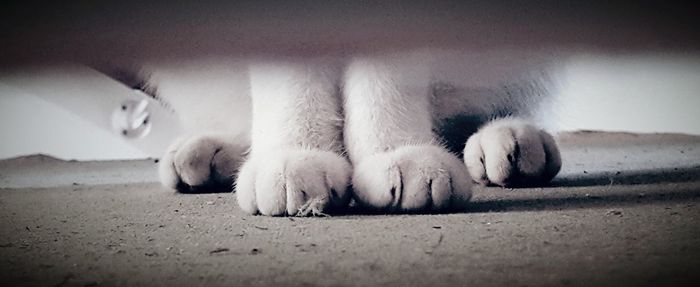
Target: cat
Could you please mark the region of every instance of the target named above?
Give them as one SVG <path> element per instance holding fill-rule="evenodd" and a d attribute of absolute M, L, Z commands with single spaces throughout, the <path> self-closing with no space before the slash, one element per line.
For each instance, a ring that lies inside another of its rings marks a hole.
<path fill-rule="evenodd" d="M 273 58 L 240 60 L 216 59 L 153 65 L 142 69 L 148 80 L 147 87 L 172 106 L 181 118 L 188 132 L 173 142 L 160 160 L 159 175 L 163 186 L 185 192 L 209 190 L 218 186 L 229 190 L 234 186 L 240 208 L 249 214 L 276 215 L 318 215 L 345 207 L 352 200 L 365 208 L 388 212 L 435 212 L 465 209 L 470 199 L 472 183 L 508 186 L 543 184 L 551 180 L 562 167 L 560 152 L 552 135 L 529 121 L 538 117 L 538 107 L 547 99 L 543 76 L 528 71 L 541 71 L 537 54 L 519 55 L 514 52 L 470 54 L 448 51 L 420 50 L 370 55 L 355 55 L 344 58 L 288 59 Z"/>

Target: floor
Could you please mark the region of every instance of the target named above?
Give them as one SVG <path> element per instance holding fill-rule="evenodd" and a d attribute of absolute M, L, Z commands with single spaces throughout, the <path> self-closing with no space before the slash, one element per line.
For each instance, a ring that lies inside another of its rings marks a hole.
<path fill-rule="evenodd" d="M 298 286 L 302 285 L 345 286 L 393 285 L 398 286 L 674 286 L 691 285 L 700 278 L 700 137 L 680 135 L 646 135 L 615 133 L 578 132 L 559 135 L 565 164 L 561 173 L 549 186 L 541 188 L 511 189 L 475 187 L 473 202 L 467 213 L 430 215 L 377 215 L 353 214 L 323 218 L 274 218 L 244 215 L 237 207 L 233 194 L 175 194 L 157 185 L 154 161 L 70 162 L 39 155 L 0 161 L 0 286 L 113 286 L 136 285 L 178 286 Z"/>

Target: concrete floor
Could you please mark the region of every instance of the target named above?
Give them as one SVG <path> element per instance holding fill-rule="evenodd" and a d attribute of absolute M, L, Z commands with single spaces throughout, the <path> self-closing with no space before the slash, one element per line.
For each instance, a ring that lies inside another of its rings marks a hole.
<path fill-rule="evenodd" d="M 431 215 L 370 215 L 354 214 L 321 218 L 274 218 L 243 215 L 231 194 L 175 194 L 158 186 L 152 161 L 94 162 L 65 162 L 39 155 L 0 162 L 0 260 L 0 286 L 97 286 L 152 285 L 175 286 L 212 285 L 292 286 L 303 285 L 343 286 L 402 285 L 410 286 L 443 285 L 495 286 L 690 286 L 700 278 L 700 137 L 677 135 L 650 135 L 586 133 L 560 135 L 565 168 L 548 188 L 510 189 L 476 187 L 472 206 L 466 213 Z"/>

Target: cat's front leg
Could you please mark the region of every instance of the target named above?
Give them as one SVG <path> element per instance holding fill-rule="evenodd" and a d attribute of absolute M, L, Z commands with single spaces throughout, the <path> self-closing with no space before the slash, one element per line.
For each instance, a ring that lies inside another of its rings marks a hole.
<path fill-rule="evenodd" d="M 493 184 L 501 186 L 514 186 L 535 185 L 547 183 L 559 172 L 562 163 L 560 153 L 553 137 L 547 132 L 519 119 L 511 118 L 503 118 L 488 123 L 468 139 L 464 152 L 464 160 L 471 176 L 474 181 L 484 184 Z"/>
<path fill-rule="evenodd" d="M 357 59 L 350 64 L 345 76 L 345 143 L 354 166 L 353 187 L 355 199 L 364 206 L 390 212 L 440 211 L 465 207 L 471 195 L 469 177 L 465 166 L 456 156 L 448 152 L 435 138 L 428 89 L 429 77 L 419 60 L 410 55 L 404 57 L 372 59 Z"/>
<path fill-rule="evenodd" d="M 166 187 L 187 193 L 192 192 L 215 192 L 219 191 L 230 192 L 237 172 L 244 160 L 244 155 L 249 147 L 249 140 L 247 135 L 237 135 L 226 133 L 209 133 L 207 134 L 184 135 L 174 141 L 168 148 L 159 162 L 159 175 L 161 183 Z"/>
<path fill-rule="evenodd" d="M 319 215 L 349 203 L 348 187 L 351 173 L 350 163 L 341 155 L 343 149 L 341 108 L 337 82 L 339 72 L 333 65 L 320 61 L 311 63 L 269 63 L 252 65 L 250 70 L 253 113 L 251 151 L 248 160 L 241 169 L 236 186 L 238 203 L 244 211 L 252 214 L 275 215 Z"/>

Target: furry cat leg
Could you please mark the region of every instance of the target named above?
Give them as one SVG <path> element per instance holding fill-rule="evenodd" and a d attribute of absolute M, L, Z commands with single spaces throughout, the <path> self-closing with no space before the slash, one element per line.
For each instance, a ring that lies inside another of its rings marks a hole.
<path fill-rule="evenodd" d="M 438 144 L 432 131 L 433 120 L 428 88 L 430 79 L 421 58 L 410 55 L 392 58 L 376 58 L 355 59 L 349 66 L 345 73 L 344 103 L 346 120 L 345 127 L 346 148 L 354 165 L 353 184 L 354 196 L 359 203 L 365 206 L 387 211 L 402 212 L 441 210 L 464 207 L 471 195 L 469 177 L 465 166 L 457 157 Z"/>
<path fill-rule="evenodd" d="M 195 192 L 230 191 L 237 172 L 245 159 L 244 155 L 250 147 L 249 131 L 250 127 L 250 101 L 248 93 L 248 77 L 247 70 L 242 63 L 227 61 L 193 61 L 172 66 L 164 64 L 143 69 L 141 77 L 147 80 L 149 89 L 167 102 L 177 113 L 185 129 L 186 133 L 174 141 L 166 150 L 159 163 L 159 175 L 162 184 L 166 187 L 184 192 Z"/>
<path fill-rule="evenodd" d="M 277 215 L 299 215 L 320 214 L 332 208 L 346 205 L 350 199 L 346 191 L 349 184 L 351 168 L 346 159 L 340 155 L 342 151 L 342 116 L 337 83 L 339 72 L 332 64 L 322 62 L 310 63 L 278 63 L 256 64 L 250 68 L 253 113 L 251 153 L 248 160 L 241 169 L 236 185 L 238 202 L 242 209 L 250 214 Z"/>

